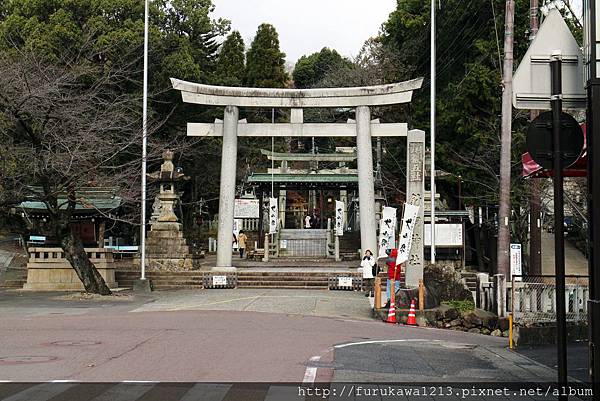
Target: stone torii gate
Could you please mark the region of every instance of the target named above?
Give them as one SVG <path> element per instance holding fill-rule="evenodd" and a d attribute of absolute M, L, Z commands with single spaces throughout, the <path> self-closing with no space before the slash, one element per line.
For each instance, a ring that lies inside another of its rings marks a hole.
<path fill-rule="evenodd" d="M 359 186 L 359 205 L 361 240 L 361 249 L 370 249 L 375 253 L 377 249 L 372 143 L 372 137 L 409 136 L 408 157 L 417 156 L 421 160 L 409 160 L 407 175 L 407 199 L 417 197 L 421 203 L 420 234 L 417 226 L 412 249 L 418 251 L 408 264 L 420 265 L 421 277 L 423 256 L 422 235 L 422 220 L 424 180 L 424 131 L 413 130 L 409 132 L 406 123 L 383 124 L 371 119 L 370 107 L 407 103 L 411 102 L 413 91 L 421 87 L 423 78 L 386 85 L 352 88 L 308 89 L 268 89 L 212 86 L 189 82 L 171 78 L 173 88 L 180 91 L 184 102 L 212 106 L 225 106 L 224 121 L 217 120 L 213 123 L 187 123 L 187 136 L 223 136 L 218 231 L 218 244 L 225 244 L 217 248 L 217 262 L 212 271 L 231 272 L 237 270 L 232 265 L 232 251 L 227 245 L 233 242 L 234 204 L 236 183 L 237 143 L 239 137 L 356 137 Z M 356 120 L 345 123 L 303 123 L 303 108 L 356 108 Z M 291 123 L 248 123 L 244 120 L 239 121 L 239 107 L 264 108 L 291 108 Z M 411 152 L 411 142 L 422 143 L 421 152 Z M 407 284 L 415 284 L 412 278 L 407 277 Z M 420 165 L 420 171 L 414 171 Z"/>

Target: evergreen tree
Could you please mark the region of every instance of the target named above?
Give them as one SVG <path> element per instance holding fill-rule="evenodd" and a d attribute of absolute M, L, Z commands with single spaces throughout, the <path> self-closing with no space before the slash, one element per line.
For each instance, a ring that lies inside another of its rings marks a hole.
<path fill-rule="evenodd" d="M 227 38 L 223 44 L 217 59 L 216 74 L 216 82 L 221 85 L 230 86 L 240 86 L 243 84 L 245 71 L 245 46 L 241 34 L 237 31 L 233 31 Z"/>
<path fill-rule="evenodd" d="M 252 87 L 264 87 L 281 88 L 285 87 L 289 79 L 288 75 L 285 70 L 285 53 L 281 52 L 278 35 L 275 27 L 269 24 L 261 24 L 247 54 L 246 79 L 246 85 Z"/>
<path fill-rule="evenodd" d="M 342 57 L 336 50 L 325 47 L 319 52 L 306 56 L 301 57 L 296 64 L 292 74 L 294 82 L 295 88 L 309 88 L 313 87 L 326 76 L 329 71 L 346 66 L 347 67 L 351 65 L 350 61 Z"/>

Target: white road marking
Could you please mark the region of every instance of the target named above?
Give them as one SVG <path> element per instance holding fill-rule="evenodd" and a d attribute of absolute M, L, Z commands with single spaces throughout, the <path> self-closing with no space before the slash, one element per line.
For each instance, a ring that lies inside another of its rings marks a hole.
<path fill-rule="evenodd" d="M 156 382 L 146 382 L 142 383 L 138 382 L 123 382 L 109 389 L 93 399 L 92 401 L 134 401 L 141 397 L 153 388 L 156 384 Z"/>
<path fill-rule="evenodd" d="M 49 382 L 51 383 L 77 383 L 77 381 L 75 380 L 70 380 L 67 379 L 63 380 L 53 380 Z"/>
<path fill-rule="evenodd" d="M 416 339 L 398 339 L 394 340 L 374 340 L 358 342 L 348 343 L 344 344 L 334 345 L 335 349 L 343 348 L 356 345 L 375 344 L 386 343 L 412 342 L 441 342 L 441 340 L 436 340 Z"/>
<path fill-rule="evenodd" d="M 208 384 L 198 383 L 188 390 L 185 394 L 179 401 L 222 401 L 231 387 L 231 385 L 219 384 Z"/>
<path fill-rule="evenodd" d="M 47 401 L 77 385 L 74 383 L 42 383 L 15 394 L 3 400 L 4 401 Z"/>
<path fill-rule="evenodd" d="M 303 383 L 314 383 L 315 379 L 316 379 L 317 367 L 314 367 L 310 366 L 306 368 L 305 374 L 303 379 Z M 310 358 L 310 361 L 313 362 L 319 361 L 321 357 L 319 356 L 314 356 Z"/>

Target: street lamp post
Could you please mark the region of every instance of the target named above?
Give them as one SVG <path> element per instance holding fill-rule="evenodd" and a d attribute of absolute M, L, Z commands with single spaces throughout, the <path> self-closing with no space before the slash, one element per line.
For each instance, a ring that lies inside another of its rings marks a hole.
<path fill-rule="evenodd" d="M 436 12 L 435 8 L 436 4 L 436 0 L 431 0 L 431 73 L 430 116 L 430 161 L 431 165 L 430 172 L 430 179 L 431 225 L 431 244 L 430 249 L 431 263 L 435 264 L 436 259 L 435 252 L 435 194 L 435 139 L 436 107 L 436 40 L 435 36 L 436 32 Z"/>
<path fill-rule="evenodd" d="M 143 115 L 142 128 L 143 132 L 142 141 L 142 169 L 141 192 L 141 219 L 140 234 L 141 268 L 141 280 L 146 280 L 146 256 L 145 247 L 146 233 L 145 229 L 146 221 L 146 181 L 147 159 L 147 108 L 148 86 L 148 26 L 149 0 L 145 0 L 144 17 L 144 48 L 143 85 Z"/>

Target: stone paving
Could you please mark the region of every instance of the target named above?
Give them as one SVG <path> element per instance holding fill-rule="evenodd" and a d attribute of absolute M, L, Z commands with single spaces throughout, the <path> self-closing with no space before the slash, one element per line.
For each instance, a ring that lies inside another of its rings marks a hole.
<path fill-rule="evenodd" d="M 346 291 L 306 290 L 282 290 L 238 289 L 232 290 L 226 289 L 224 290 L 199 290 L 163 292 L 154 293 L 155 301 L 148 303 L 132 311 L 137 312 L 161 311 L 202 310 L 245 311 L 272 313 L 297 314 L 311 316 L 340 317 L 365 320 L 371 318 L 371 310 L 368 299 L 362 292 Z"/>

